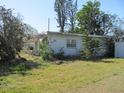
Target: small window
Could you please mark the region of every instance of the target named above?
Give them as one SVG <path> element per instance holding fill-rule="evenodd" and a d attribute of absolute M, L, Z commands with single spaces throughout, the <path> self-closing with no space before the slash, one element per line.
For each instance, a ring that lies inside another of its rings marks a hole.
<path fill-rule="evenodd" d="M 76 40 L 67 40 L 67 48 L 76 48 Z"/>

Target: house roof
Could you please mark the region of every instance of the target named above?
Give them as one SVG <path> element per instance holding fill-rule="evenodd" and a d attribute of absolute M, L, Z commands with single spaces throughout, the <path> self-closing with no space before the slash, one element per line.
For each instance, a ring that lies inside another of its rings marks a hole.
<path fill-rule="evenodd" d="M 73 36 L 77 36 L 81 37 L 85 35 L 75 33 L 71 33 L 65 32 L 64 33 L 60 32 L 47 32 L 47 35 L 51 34 L 56 35 L 62 35 Z M 110 36 L 106 36 L 96 35 L 90 35 L 88 36 L 93 37 L 104 38 L 108 38 Z"/>
<path fill-rule="evenodd" d="M 31 38 L 24 40 L 24 43 L 34 43 L 38 41 L 38 38 L 31 37 Z"/>
<path fill-rule="evenodd" d="M 64 33 L 60 32 L 48 32 L 46 33 L 40 34 L 30 37 L 30 39 L 24 39 L 24 42 L 27 43 L 31 43 L 38 42 L 40 38 L 41 39 L 45 39 L 44 38 L 48 36 L 46 35 L 59 35 L 63 36 L 61 35 L 66 36 L 77 36 L 81 37 L 85 35 L 75 33 L 71 33 L 65 32 Z M 109 36 L 93 35 L 89 35 L 90 37 L 103 38 L 109 38 Z"/>
<path fill-rule="evenodd" d="M 39 35 L 35 35 L 29 38 L 30 39 L 25 38 L 24 41 L 26 43 L 34 43 L 39 41 L 39 39 L 42 39 L 46 37 L 46 35 L 44 34 L 37 34 Z"/>

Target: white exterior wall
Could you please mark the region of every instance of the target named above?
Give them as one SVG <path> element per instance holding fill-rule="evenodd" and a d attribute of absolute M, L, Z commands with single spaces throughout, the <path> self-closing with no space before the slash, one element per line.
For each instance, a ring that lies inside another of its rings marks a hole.
<path fill-rule="evenodd" d="M 27 48 L 31 47 L 35 48 L 35 43 L 33 42 L 31 43 L 25 43 L 24 45 L 24 49 L 29 49 Z"/>
<path fill-rule="evenodd" d="M 116 42 L 115 45 L 115 57 L 117 57 L 124 58 L 124 42 Z"/>
<path fill-rule="evenodd" d="M 51 49 L 55 52 L 53 53 L 59 53 L 61 48 L 63 48 L 64 53 L 65 55 L 69 55 L 73 56 L 74 54 L 74 56 L 79 55 L 81 49 L 83 49 L 82 38 L 81 36 L 69 35 L 54 34 L 48 34 L 48 38 L 50 49 Z M 103 56 L 107 51 L 107 46 L 104 38 L 100 38 L 100 51 L 99 49 L 96 55 L 97 56 Z M 76 40 L 76 48 L 67 48 L 67 40 L 73 40 L 71 39 Z"/>
<path fill-rule="evenodd" d="M 62 47 L 64 51 L 65 56 L 66 55 L 79 55 L 80 50 L 82 46 L 82 37 L 76 36 L 61 35 L 55 35 L 57 34 L 53 35 L 55 34 L 50 34 L 49 36 L 48 34 L 48 39 L 50 48 L 55 52 L 53 53 L 58 53 Z M 76 48 L 67 48 L 67 40 L 71 40 L 69 39 L 73 40 L 71 39 L 76 40 Z"/>

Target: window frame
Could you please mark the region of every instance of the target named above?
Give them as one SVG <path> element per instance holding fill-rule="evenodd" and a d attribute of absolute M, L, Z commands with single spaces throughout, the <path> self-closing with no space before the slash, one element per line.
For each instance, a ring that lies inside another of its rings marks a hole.
<path fill-rule="evenodd" d="M 67 49 L 68 48 L 72 48 L 73 49 L 77 47 L 77 43 L 75 39 L 67 39 L 66 44 Z"/>

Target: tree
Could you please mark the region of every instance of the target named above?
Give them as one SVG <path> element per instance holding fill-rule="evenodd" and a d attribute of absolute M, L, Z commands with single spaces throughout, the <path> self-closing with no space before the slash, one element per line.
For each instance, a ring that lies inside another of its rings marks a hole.
<path fill-rule="evenodd" d="M 24 27 L 20 18 L 14 16 L 12 11 L 11 9 L 7 9 L 2 6 L 0 6 L 0 41 L 1 39 L 0 44 L 0 60 L 10 60 L 15 58 L 16 54 L 18 54 L 18 53 L 21 49 L 23 45 L 24 28 Z"/>
<path fill-rule="evenodd" d="M 50 49 L 48 45 L 48 41 L 45 41 L 41 44 L 40 44 L 39 48 L 40 46 L 40 54 L 43 60 L 51 60 L 53 57 L 53 53 Z"/>
<path fill-rule="evenodd" d="M 77 14 L 77 18 L 78 24 L 81 29 L 86 29 L 87 30 L 89 34 L 94 34 L 95 28 L 94 26 L 96 26 L 96 19 L 100 12 L 99 8 L 100 4 L 99 2 L 95 1 L 91 2 L 93 1 L 88 1 L 85 6 L 84 4 L 83 7 Z"/>
<path fill-rule="evenodd" d="M 114 16 L 113 16 L 109 14 L 107 14 L 100 10 L 100 2 L 96 0 L 92 1 L 88 1 L 85 6 L 84 4 L 83 7 L 77 14 L 78 27 L 83 31 L 86 30 L 84 31 L 88 31 L 89 34 L 94 35 L 105 35 L 109 33 L 107 32 L 110 32 L 112 28 L 113 24 L 112 24 L 114 20 Z"/>
<path fill-rule="evenodd" d="M 67 15 L 69 27 L 69 31 L 72 32 L 74 32 L 75 24 L 76 24 L 76 20 L 77 6 L 77 0 L 68 0 L 68 8 Z"/>
<path fill-rule="evenodd" d="M 56 19 L 59 25 L 58 27 L 60 28 L 60 32 L 64 32 L 64 30 L 67 20 L 67 0 L 55 0 L 55 2 L 54 9 L 57 14 L 57 19 Z"/>
<path fill-rule="evenodd" d="M 25 35 L 29 36 L 33 36 L 38 35 L 38 31 L 30 25 L 25 23 L 23 25 L 25 29 Z"/>
<path fill-rule="evenodd" d="M 97 57 L 97 55 L 100 45 L 100 40 L 90 36 L 89 35 L 87 32 L 85 32 L 83 38 L 82 37 L 83 41 L 82 39 L 83 43 L 83 47 L 84 46 L 82 50 L 81 51 L 81 57 L 87 59 L 92 59 Z"/>
<path fill-rule="evenodd" d="M 113 31 L 113 35 L 115 43 L 116 42 L 120 42 L 118 41 L 124 40 L 124 29 L 123 24 L 124 26 L 124 20 L 123 20 L 116 16 L 116 20 L 114 24 Z"/>
<path fill-rule="evenodd" d="M 105 13 L 102 11 L 101 12 L 99 16 L 99 22 L 100 26 L 98 30 L 100 29 L 101 32 L 102 30 L 102 34 L 100 35 L 107 35 L 112 33 L 113 27 L 115 22 L 116 16 L 114 15 L 109 14 Z"/>

